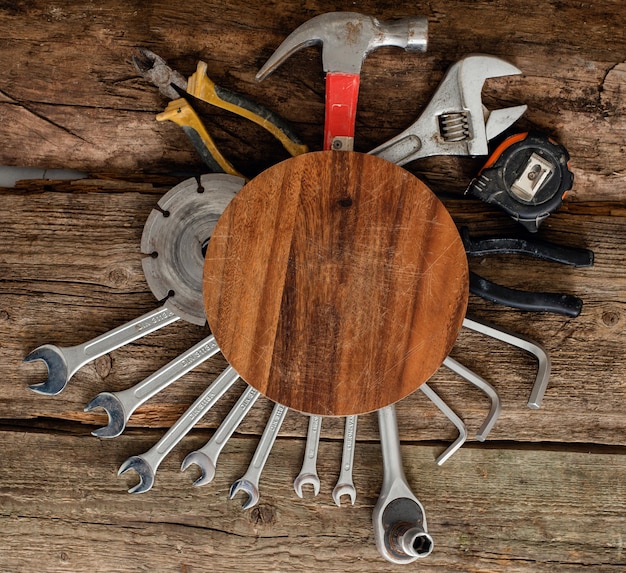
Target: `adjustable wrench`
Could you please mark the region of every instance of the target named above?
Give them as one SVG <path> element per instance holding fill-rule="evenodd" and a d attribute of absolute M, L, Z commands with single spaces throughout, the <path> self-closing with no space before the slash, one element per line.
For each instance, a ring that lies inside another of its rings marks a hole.
<path fill-rule="evenodd" d="M 313 486 L 315 496 L 319 495 L 320 487 L 320 482 L 316 468 L 320 437 L 322 421 L 322 417 L 317 415 L 311 415 L 309 420 L 308 431 L 305 449 L 305 453 L 301 471 L 294 481 L 294 489 L 297 495 L 301 498 L 303 497 L 302 486 L 306 484 Z"/>
<path fill-rule="evenodd" d="M 192 484 L 196 487 L 210 483 L 215 477 L 217 460 L 222 450 L 239 425 L 255 403 L 260 395 L 258 391 L 249 385 L 210 439 L 201 449 L 189 453 L 182 462 L 181 471 L 184 471 L 194 463 L 200 467 L 202 475 Z"/>
<path fill-rule="evenodd" d="M 391 405 L 378 410 L 378 416 L 384 468 L 384 476 L 382 488 L 372 518 L 377 548 L 383 557 L 392 563 L 405 564 L 427 556 L 432 552 L 434 542 L 428 533 L 425 513 L 422 505 L 412 492 L 407 483 L 403 468 L 395 407 Z"/>
<path fill-rule="evenodd" d="M 239 491 L 243 491 L 249 496 L 242 506 L 244 510 L 251 508 L 259 502 L 259 480 L 284 419 L 288 411 L 287 407 L 276 403 L 262 435 L 250 464 L 244 476 L 234 482 L 230 489 L 230 499 L 233 499 Z"/>
<path fill-rule="evenodd" d="M 96 408 L 104 408 L 110 421 L 106 426 L 93 431 L 92 435 L 103 438 L 113 438 L 118 436 L 123 432 L 130 417 L 135 410 L 151 398 L 197 366 L 219 352 L 219 348 L 214 337 L 210 336 L 193 346 L 186 352 L 153 374 L 134 386 L 123 391 L 115 392 L 102 392 L 95 397 L 85 406 L 84 411 L 88 412 Z"/>
<path fill-rule="evenodd" d="M 228 367 L 218 376 L 156 444 L 145 453 L 128 458 L 119 468 L 118 476 L 132 469 L 138 473 L 140 480 L 138 484 L 129 489 L 129 493 L 143 493 L 151 489 L 154 483 L 156 471 L 163 460 L 168 454 L 214 405 L 237 380 L 239 376 L 232 367 Z"/>
<path fill-rule="evenodd" d="M 346 495 L 350 497 L 351 504 L 354 505 L 357 495 L 352 476 L 353 470 L 354 453 L 356 442 L 356 433 L 358 416 L 353 415 L 346 417 L 344 435 L 344 441 L 342 454 L 341 471 L 336 485 L 332 493 L 333 499 L 337 506 L 341 506 L 341 496 Z"/>
<path fill-rule="evenodd" d="M 61 392 L 75 373 L 87 363 L 168 325 L 177 320 L 182 319 L 193 324 L 204 325 L 206 321 L 202 299 L 202 273 L 204 258 L 202 252 L 204 242 L 209 240 L 217 219 L 244 183 L 242 179 L 226 174 L 208 174 L 201 177 L 199 181 L 194 178 L 186 180 L 171 189 L 158 201 L 159 209 L 154 209 L 147 219 L 142 235 L 141 250 L 146 256 L 142 261 L 143 271 L 149 287 L 157 300 L 167 299 L 162 306 L 104 334 L 77 346 L 64 347 L 48 344 L 38 347 L 25 358 L 24 362 L 41 360 L 47 365 L 48 377 L 44 383 L 30 385 L 31 390 L 41 394 L 55 395 Z"/>
<path fill-rule="evenodd" d="M 488 141 L 500 134 L 517 120 L 526 111 L 527 106 L 523 105 L 488 111 L 483 105 L 481 99 L 481 90 L 486 79 L 490 78 L 521 74 L 520 70 L 507 62 L 493 56 L 483 55 L 470 55 L 453 64 L 446 74 L 430 102 L 417 120 L 403 132 L 374 149 L 369 153 L 400 165 L 422 158 L 435 155 L 488 155 Z"/>

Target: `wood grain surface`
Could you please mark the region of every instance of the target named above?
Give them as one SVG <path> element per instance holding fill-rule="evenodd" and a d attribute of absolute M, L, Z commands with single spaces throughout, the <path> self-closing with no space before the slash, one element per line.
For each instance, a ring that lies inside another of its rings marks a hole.
<path fill-rule="evenodd" d="M 370 412 L 403 399 L 433 375 L 452 348 L 464 319 L 468 296 L 468 267 L 463 244 L 453 221 L 444 206 L 422 182 L 398 166 L 372 156 L 349 152 L 326 151 L 306 154 L 277 164 L 249 182 L 229 205 L 216 226 L 206 253 L 203 291 L 208 322 L 225 357 L 242 378 L 272 400 L 302 412 L 328 416 L 343 416 Z"/>
<path fill-rule="evenodd" d="M 549 349 L 553 371 L 541 410 L 525 407 L 537 364 L 524 353 L 462 329 L 451 354 L 490 382 L 500 394 L 503 412 L 485 444 L 474 438 L 490 406 L 484 395 L 441 367 L 428 382 L 467 424 L 468 442 L 441 468 L 434 461 L 457 435 L 454 426 L 418 391 L 396 404 L 407 482 L 424 505 L 436 551 L 409 570 L 430 573 L 614 573 L 625 570 L 626 398 L 626 99 L 626 4 L 622 1 L 454 0 L 364 0 L 356 5 L 325 0 L 141 2 L 122 0 L 0 3 L 0 134 L 0 165 L 79 168 L 92 176 L 81 182 L 21 182 L 16 189 L 0 189 L 0 572 L 101 573 L 310 572 L 389 572 L 391 567 L 375 550 L 370 517 L 383 480 L 376 415 L 359 416 L 354 472 L 357 504 L 337 509 L 330 496 L 340 470 L 343 418 L 324 418 L 318 463 L 322 489 L 299 500 L 291 486 L 303 459 L 308 417 L 289 412 L 262 477 L 260 505 L 242 512 L 240 499 L 228 500 L 228 487 L 245 472 L 273 404 L 261 398 L 222 452 L 214 483 L 193 489 L 197 468 L 179 472 L 184 455 L 206 443 L 245 387 L 241 384 L 225 395 L 160 466 L 153 490 L 140 496 L 126 493 L 137 477 L 115 475 L 124 459 L 149 449 L 226 366 L 221 354 L 203 363 L 134 413 L 124 434 L 115 440 L 97 440 L 89 432 L 107 423 L 106 413 L 82 409 L 98 392 L 123 390 L 137 383 L 208 335 L 209 329 L 179 322 L 85 365 L 58 397 L 39 397 L 26 387 L 46 377 L 42 363 L 21 364 L 25 355 L 41 343 L 79 344 L 156 307 L 141 268 L 140 238 L 146 218 L 164 192 L 186 178 L 206 171 L 179 126 L 154 120 L 168 102 L 134 71 L 130 57 L 137 46 L 149 46 L 186 76 L 195 71 L 198 58 L 207 61 L 210 77 L 222 86 L 243 93 L 288 118 L 310 149 L 321 149 L 324 112 L 324 84 L 319 47 L 302 49 L 263 82 L 255 82 L 255 73 L 288 34 L 311 17 L 336 9 L 357 10 L 386 20 L 419 14 L 429 18 L 429 51 L 417 55 L 385 47 L 369 54 L 362 69 L 355 149 L 366 152 L 405 129 L 417 118 L 449 66 L 467 53 L 499 55 L 524 71 L 522 76 L 487 80 L 482 99 L 490 109 L 523 104 L 530 106 L 515 129 L 541 128 L 569 150 L 576 182 L 562 209 L 541 225 L 540 238 L 595 250 L 595 266 L 578 270 L 514 255 L 470 258 L 470 269 L 505 286 L 575 294 L 585 301 L 577 319 L 501 308 L 470 295 L 467 314 L 535 339 Z M 497 210 L 461 195 L 485 158 L 436 157 L 405 165 L 441 197 L 457 225 L 466 225 L 475 237 L 518 233 L 515 224 Z M 211 109 L 201 115 L 223 154 L 250 177 L 286 158 L 286 152 L 264 130 L 229 113 Z"/>

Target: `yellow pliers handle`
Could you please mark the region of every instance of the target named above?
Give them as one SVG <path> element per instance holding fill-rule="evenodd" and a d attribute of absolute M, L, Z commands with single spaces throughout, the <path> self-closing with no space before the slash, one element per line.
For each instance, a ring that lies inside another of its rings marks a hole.
<path fill-rule="evenodd" d="M 196 150 L 207 165 L 215 172 L 222 172 L 244 178 L 220 152 L 195 111 L 185 98 L 180 98 L 170 102 L 164 111 L 156 116 L 157 121 L 164 121 L 169 120 L 181 126 L 193 144 Z"/>
<path fill-rule="evenodd" d="M 289 125 L 279 116 L 270 110 L 243 96 L 230 91 L 215 84 L 207 75 L 207 66 L 206 62 L 198 61 L 196 72 L 188 78 L 187 92 L 196 98 L 220 108 L 234 113 L 250 120 L 267 130 L 277 139 L 292 156 L 300 155 L 308 151 L 307 146 L 302 143 Z"/>

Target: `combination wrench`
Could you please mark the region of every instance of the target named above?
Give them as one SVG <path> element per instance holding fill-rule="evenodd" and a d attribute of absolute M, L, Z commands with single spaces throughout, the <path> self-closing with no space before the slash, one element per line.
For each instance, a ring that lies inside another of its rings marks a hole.
<path fill-rule="evenodd" d="M 249 466 L 244 475 L 233 483 L 230 489 L 230 499 L 233 499 L 239 491 L 243 491 L 248 495 L 248 499 L 244 502 L 242 506 L 244 510 L 251 508 L 259 502 L 259 483 L 261 475 L 277 436 L 288 410 L 286 406 L 276 403 L 259 442 Z"/>
<path fill-rule="evenodd" d="M 43 361 L 48 369 L 48 376 L 45 382 L 31 385 L 31 389 L 39 394 L 55 395 L 61 392 L 75 373 L 88 363 L 180 319 L 201 326 L 206 324 L 202 295 L 202 273 L 204 261 L 203 248 L 210 238 L 217 220 L 231 200 L 244 184 L 244 179 L 224 174 L 206 174 L 197 179 L 193 178 L 184 181 L 167 192 L 158 202 L 158 207 L 151 212 L 145 223 L 141 239 L 142 263 L 144 275 L 150 289 L 157 300 L 166 302 L 157 308 L 108 332 L 82 344 L 69 347 L 62 347 L 51 344 L 39 346 L 25 357 L 24 362 Z"/>
<path fill-rule="evenodd" d="M 301 498 L 303 497 L 302 487 L 306 484 L 313 486 L 315 496 L 319 495 L 320 487 L 320 481 L 318 475 L 316 466 L 319 447 L 322 421 L 322 417 L 317 415 L 311 415 L 309 421 L 307 437 L 303 462 L 301 470 L 297 477 L 295 478 L 293 486 L 296 494 Z"/>
<path fill-rule="evenodd" d="M 84 411 L 88 412 L 99 407 L 105 410 L 109 419 L 107 426 L 92 431 L 92 435 L 103 438 L 113 438 L 119 436 L 124 430 L 133 412 L 151 398 L 188 372 L 219 352 L 219 348 L 213 336 L 209 336 L 194 346 L 186 352 L 131 388 L 117 392 L 102 392 L 95 397 L 85 406 Z"/>
<path fill-rule="evenodd" d="M 226 444 L 257 400 L 260 394 L 254 387 L 248 386 L 216 431 L 210 440 L 201 448 L 188 454 L 182 462 L 181 471 L 184 471 L 193 464 L 197 465 L 201 470 L 201 475 L 192 485 L 201 486 L 209 483 L 214 479 L 218 457 Z"/>
<path fill-rule="evenodd" d="M 352 415 L 346 417 L 344 432 L 344 439 L 340 474 L 336 485 L 332 493 L 333 500 L 337 506 L 341 506 L 341 496 L 348 495 L 353 506 L 355 502 L 357 494 L 352 475 L 353 471 L 354 453 L 356 442 L 356 435 L 358 415 Z"/>
<path fill-rule="evenodd" d="M 154 484 L 156 472 L 162 461 L 169 453 L 231 387 L 239 378 L 238 373 L 231 367 L 227 367 L 197 399 L 156 444 L 145 453 L 129 457 L 119 468 L 118 475 L 121 475 L 130 470 L 135 470 L 139 476 L 140 480 L 138 484 L 129 489 L 129 493 L 144 493 L 151 489 Z"/>

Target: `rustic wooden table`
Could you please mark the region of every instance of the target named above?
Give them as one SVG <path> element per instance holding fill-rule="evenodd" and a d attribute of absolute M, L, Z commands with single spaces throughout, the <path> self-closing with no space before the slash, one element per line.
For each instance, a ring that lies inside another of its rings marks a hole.
<path fill-rule="evenodd" d="M 303 49 L 261 84 L 254 81 L 255 73 L 290 30 L 315 15 L 337 9 L 336 2 L 304 2 L 125 2 L 114 0 L 52 3 L 37 0 L 0 6 L 0 50 L 4 67 L 0 79 L 0 164 L 85 170 L 91 177 L 79 182 L 25 182 L 1 191 L 0 419 L 0 493 L 1 571 L 386 571 L 391 567 L 375 550 L 370 517 L 383 477 L 375 415 L 360 417 L 355 463 L 356 505 L 337 509 L 331 498 L 341 456 L 343 419 L 324 421 L 318 468 L 323 485 L 319 497 L 297 498 L 291 486 L 302 461 L 307 419 L 290 412 L 261 481 L 261 504 L 247 512 L 228 498 L 228 487 L 246 469 L 272 404 L 261 399 L 224 450 L 214 483 L 193 489 L 194 471 L 178 472 L 183 456 L 205 443 L 238 396 L 230 392 L 162 464 L 151 492 L 132 496 L 125 492 L 137 478 L 115 473 L 126 457 L 148 450 L 226 364 L 218 354 L 137 411 L 122 437 L 98 440 L 89 432 L 107 422 L 102 412 L 83 413 L 83 406 L 100 391 L 124 389 L 138 382 L 208 334 L 208 329 L 179 322 L 88 364 L 56 398 L 36 395 L 26 387 L 46 377 L 42 363 L 22 364 L 24 356 L 41 343 L 78 344 L 154 308 L 155 302 L 142 274 L 139 242 L 145 220 L 161 195 L 179 181 L 206 171 L 179 127 L 154 121 L 167 102 L 133 70 L 130 58 L 136 46 L 149 46 L 185 74 L 193 72 L 199 58 L 207 60 L 209 75 L 221 85 L 247 94 L 287 117 L 311 149 L 320 149 L 325 92 L 318 48 Z M 571 153 L 575 184 L 565 206 L 541 226 L 542 238 L 595 250 L 596 266 L 579 270 L 508 255 L 470 260 L 470 269 L 510 287 L 573 293 L 585 299 L 579 318 L 516 312 L 470 296 L 469 314 L 539 340 L 550 352 L 554 371 L 541 410 L 526 408 L 536 365 L 523 353 L 463 331 L 451 354 L 493 383 L 502 397 L 503 412 L 486 444 L 471 440 L 442 468 L 433 461 L 454 437 L 454 427 L 417 391 L 397 406 L 407 480 L 425 507 L 436 549 L 430 557 L 406 569 L 439 572 L 611 572 L 625 569 L 626 507 L 625 243 L 626 235 L 626 47 L 624 2 L 467 2 L 435 0 L 429 3 L 364 1 L 357 10 L 386 19 L 421 14 L 430 21 L 428 53 L 410 54 L 391 48 L 373 52 L 364 64 L 355 148 L 367 151 L 408 126 L 426 103 L 448 66 L 467 53 L 488 53 L 507 59 L 525 72 L 522 76 L 487 81 L 483 100 L 493 108 L 526 103 L 530 107 L 518 127 L 540 127 L 561 141 Z M 482 159 L 432 158 L 406 166 L 442 197 L 454 219 L 478 236 L 517 230 L 503 214 L 461 195 Z M 256 126 L 220 110 L 211 110 L 208 127 L 225 155 L 250 177 L 287 156 L 278 143 Z M 472 437 L 489 409 L 484 396 L 441 368 L 430 382 L 466 422 Z"/>

